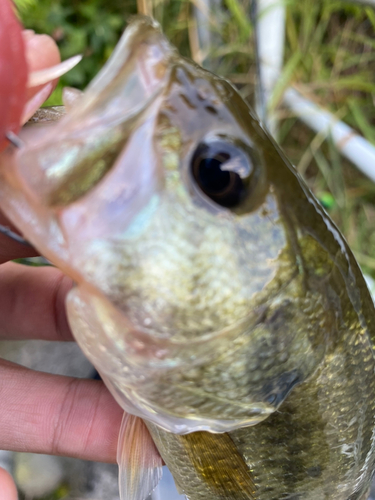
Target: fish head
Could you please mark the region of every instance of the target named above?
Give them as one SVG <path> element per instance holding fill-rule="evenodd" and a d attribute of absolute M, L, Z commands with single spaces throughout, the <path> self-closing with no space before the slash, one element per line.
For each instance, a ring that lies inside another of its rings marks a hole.
<path fill-rule="evenodd" d="M 28 144 L 18 153 L 11 169 L 2 168 L 2 207 L 35 246 L 74 279 L 77 285 L 70 293 L 67 302 L 70 323 L 77 340 L 123 408 L 170 431 L 184 433 L 202 429 L 218 432 L 258 423 L 277 409 L 292 389 L 313 374 L 323 360 L 336 319 L 328 306 L 326 288 L 340 258 L 346 261 L 340 236 L 299 176 L 231 84 L 181 57 L 165 38 L 154 21 L 137 17 L 129 26 L 105 69 L 98 75 L 73 110 L 38 141 Z"/>

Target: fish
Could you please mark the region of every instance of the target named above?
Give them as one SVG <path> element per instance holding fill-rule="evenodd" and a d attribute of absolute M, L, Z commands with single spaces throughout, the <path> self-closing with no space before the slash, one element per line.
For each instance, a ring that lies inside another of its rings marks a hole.
<path fill-rule="evenodd" d="M 0 205 L 8 217 L 43 255 L 73 278 L 76 284 L 67 297 L 68 318 L 77 341 L 125 412 L 118 444 L 121 500 L 144 500 L 160 481 L 162 461 L 156 457 L 145 457 L 138 437 L 146 426 L 162 458 L 171 471 L 179 491 L 192 500 L 367 500 L 375 461 L 374 429 L 375 407 L 375 307 L 359 267 L 343 236 L 294 168 L 231 83 L 182 57 L 165 37 L 156 21 L 138 16 L 130 22 L 108 63 L 60 121 L 16 151 L 9 152 L 8 167 L 0 167 Z"/>

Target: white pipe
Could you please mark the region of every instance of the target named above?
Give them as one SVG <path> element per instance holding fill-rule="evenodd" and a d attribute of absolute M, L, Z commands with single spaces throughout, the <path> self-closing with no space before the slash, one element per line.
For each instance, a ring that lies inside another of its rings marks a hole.
<path fill-rule="evenodd" d="M 284 94 L 284 102 L 295 114 L 299 118 L 307 125 L 318 133 L 330 135 L 334 143 L 340 152 L 348 159 L 363 173 L 375 183 L 375 147 L 346 124 L 339 120 L 331 113 L 318 106 L 304 97 L 293 88 L 288 88 Z"/>
<path fill-rule="evenodd" d="M 364 274 L 364 277 L 365 279 L 371 294 L 374 302 L 375 304 L 375 280 L 371 277 L 368 275 Z"/>
<path fill-rule="evenodd" d="M 269 109 L 269 104 L 273 94 L 274 89 L 282 71 L 284 54 L 285 24 L 286 9 L 284 0 L 258 0 L 257 4 L 256 21 L 256 32 L 258 57 L 260 93 L 264 94 L 260 98 L 265 107 L 266 115 L 262 117 L 271 134 L 274 136 L 277 134 L 277 121 L 274 114 Z M 258 108 L 262 105 L 258 97 L 257 110 L 259 116 L 265 115 L 263 111 Z"/>

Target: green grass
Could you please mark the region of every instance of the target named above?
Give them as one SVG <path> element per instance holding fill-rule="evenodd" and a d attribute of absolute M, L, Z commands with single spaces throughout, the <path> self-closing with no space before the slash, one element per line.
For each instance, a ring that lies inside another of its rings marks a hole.
<path fill-rule="evenodd" d="M 280 104 L 282 92 L 291 83 L 314 101 L 327 108 L 375 145 L 375 11 L 369 7 L 346 1 L 324 0 L 288 0 L 287 9 L 284 71 L 277 85 L 272 103 L 280 118 L 280 143 L 286 152 L 343 232 L 364 270 L 375 277 L 375 186 L 339 155 L 334 146 L 305 127 Z M 136 2 L 117 0 L 93 0 L 87 1 L 71 0 L 16 0 L 25 25 L 40 32 L 49 32 L 58 41 L 64 58 L 81 52 L 85 56 L 82 63 L 65 77 L 49 103 L 57 103 L 61 98 L 61 87 L 66 84 L 84 88 L 108 57 L 120 35 L 127 15 L 137 12 Z M 229 78 L 238 85 L 244 97 L 253 101 L 255 74 L 255 62 L 249 0 L 225 0 L 220 15 L 212 11 L 209 16 L 210 28 L 220 39 L 206 59 L 217 73 Z M 198 57 L 196 29 L 192 20 L 193 5 L 200 7 L 200 0 L 148 0 L 155 16 L 162 25 L 167 35 L 183 55 Z"/>
<path fill-rule="evenodd" d="M 354 4 L 320 0 L 312 8 L 307 1 L 293 1 L 288 9 L 287 28 L 286 59 L 290 60 L 298 50 L 303 56 L 295 67 L 292 81 L 312 99 L 330 110 L 373 144 L 375 143 L 375 10 Z M 329 193 L 332 202 L 326 208 L 343 232 L 364 270 L 375 277 L 375 185 L 365 177 L 340 155 L 330 142 L 325 141 L 304 127 L 285 112 L 282 124 L 282 144 L 287 153 L 319 198 L 323 199 Z"/>

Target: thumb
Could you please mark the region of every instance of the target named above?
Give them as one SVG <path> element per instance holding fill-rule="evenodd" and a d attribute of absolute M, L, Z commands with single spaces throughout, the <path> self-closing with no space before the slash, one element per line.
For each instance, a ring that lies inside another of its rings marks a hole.
<path fill-rule="evenodd" d="M 10 131 L 17 133 L 20 127 L 20 121 L 26 98 L 27 70 L 24 43 L 22 36 L 21 27 L 14 13 L 14 7 L 11 0 L 0 0 L 0 152 L 7 144 L 5 137 L 6 133 Z"/>
<path fill-rule="evenodd" d="M 25 46 L 26 59 L 29 73 L 30 72 L 41 70 L 59 64 L 61 61 L 59 50 L 56 43 L 50 36 L 43 34 L 36 34 L 29 30 L 23 30 L 23 38 Z M 38 86 L 27 89 L 27 100 L 28 100 L 39 91 L 40 91 L 43 85 Z M 57 83 L 57 79 L 55 79 L 53 87 L 55 87 Z"/>
<path fill-rule="evenodd" d="M 17 500 L 18 498 L 17 489 L 13 480 L 9 473 L 5 469 L 0 468 L 0 496 L 1 500 Z"/>

